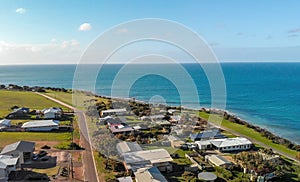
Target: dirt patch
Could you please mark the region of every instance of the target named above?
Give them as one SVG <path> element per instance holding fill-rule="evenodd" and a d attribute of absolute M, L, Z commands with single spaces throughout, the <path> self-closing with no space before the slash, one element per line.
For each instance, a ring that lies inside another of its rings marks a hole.
<path fill-rule="evenodd" d="M 41 147 L 46 145 L 50 147 L 52 148 L 50 149 L 54 149 L 54 146 L 58 145 L 60 142 L 56 141 L 32 141 L 35 142 L 35 149 L 37 150 L 41 150 Z"/>

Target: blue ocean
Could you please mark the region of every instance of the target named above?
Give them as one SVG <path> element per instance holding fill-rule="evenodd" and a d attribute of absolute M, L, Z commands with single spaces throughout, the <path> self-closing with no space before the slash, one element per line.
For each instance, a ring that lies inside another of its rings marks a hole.
<path fill-rule="evenodd" d="M 263 127 L 280 136 L 300 144 L 300 63 L 223 63 L 221 66 L 223 71 L 226 87 L 226 110 L 237 115 L 250 123 Z M 148 101 L 155 96 L 163 98 L 166 103 L 172 105 L 180 105 L 199 108 L 200 107 L 211 107 L 211 92 L 208 79 L 202 67 L 196 64 L 182 64 L 182 66 L 193 80 L 197 89 L 200 105 L 197 105 L 193 97 L 189 97 L 189 92 L 179 93 L 178 86 L 163 75 L 151 74 L 146 74 L 141 77 L 137 77 L 135 70 L 142 70 L 146 73 L 153 68 L 167 73 L 177 80 L 181 87 L 188 83 L 182 74 L 174 71 L 173 65 L 161 64 L 158 65 L 130 65 L 130 70 L 121 76 L 125 84 L 127 80 L 135 80 L 129 90 L 121 85 L 114 85 L 116 77 L 124 65 L 103 65 L 94 84 L 96 93 L 102 95 L 111 96 L 113 84 L 113 89 L 121 92 L 115 92 L 112 96 L 125 97 L 133 97 L 139 100 Z M 43 86 L 67 88 L 72 88 L 74 73 L 77 65 L 27 65 L 25 66 L 0 66 L 0 84 L 11 84 L 34 86 Z M 86 81 L 82 81 L 82 88 L 92 82 L 89 77 L 89 70 L 95 68 L 95 65 L 86 65 Z M 180 102 L 183 96 L 185 102 Z"/>

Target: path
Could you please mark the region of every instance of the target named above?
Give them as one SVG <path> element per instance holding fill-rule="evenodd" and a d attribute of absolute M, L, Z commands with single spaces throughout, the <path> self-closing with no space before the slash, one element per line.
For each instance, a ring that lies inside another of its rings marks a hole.
<path fill-rule="evenodd" d="M 79 110 L 72 106 L 54 98 L 44 94 L 36 92 L 36 94 L 40 95 L 59 104 L 71 109 L 75 112 L 78 117 L 78 123 L 80 131 L 81 146 L 86 149 L 83 152 L 82 163 L 83 161 L 83 171 L 84 181 L 89 182 L 99 182 L 95 161 L 93 154 L 93 149 L 91 143 L 91 141 L 89 135 L 89 131 L 87 125 L 86 117 L 83 111 Z"/>

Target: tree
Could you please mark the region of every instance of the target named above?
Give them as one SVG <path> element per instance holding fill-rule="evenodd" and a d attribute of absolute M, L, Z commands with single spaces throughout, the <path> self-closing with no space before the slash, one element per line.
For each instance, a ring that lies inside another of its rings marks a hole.
<path fill-rule="evenodd" d="M 195 177 L 194 173 L 193 173 L 189 171 L 185 171 L 182 175 L 182 176 L 185 180 L 186 181 L 192 181 Z"/>
<path fill-rule="evenodd" d="M 0 84 L 0 89 L 5 89 L 6 87 L 6 86 L 2 84 L 1 86 Z"/>

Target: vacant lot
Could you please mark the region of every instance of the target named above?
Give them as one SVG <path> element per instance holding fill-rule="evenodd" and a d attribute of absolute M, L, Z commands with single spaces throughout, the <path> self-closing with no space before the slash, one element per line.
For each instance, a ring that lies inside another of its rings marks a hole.
<path fill-rule="evenodd" d="M 0 149 L 2 149 L 5 145 L 10 144 L 16 142 L 20 140 L 35 141 L 55 141 L 60 143 L 61 142 L 71 141 L 72 135 L 71 137 L 71 133 L 64 132 L 64 133 L 44 132 L 0 132 Z"/>
<path fill-rule="evenodd" d="M 11 106 L 27 107 L 31 109 L 34 109 L 38 110 L 43 109 L 49 107 L 62 107 L 65 111 L 66 108 L 50 100 L 43 97 L 32 92 L 12 91 L 0 90 L 0 118 L 2 118 L 11 112 Z M 57 143 L 66 142 L 70 142 L 72 137 L 71 133 L 67 132 L 62 133 L 48 132 L 0 132 L 0 149 L 2 149 L 5 145 L 10 144 L 16 142 L 20 140 L 35 141 L 53 142 Z M 12 120 L 12 124 L 14 124 L 26 122 L 26 120 Z"/>
<path fill-rule="evenodd" d="M 49 107 L 61 107 L 65 110 L 67 109 L 66 108 L 52 101 L 34 93 L 34 92 L 11 91 L 1 90 L 0 90 L 0 118 L 5 116 L 9 113 L 11 112 L 11 107 L 16 106 L 23 107 L 27 107 L 31 109 L 41 110 L 42 109 Z"/>

